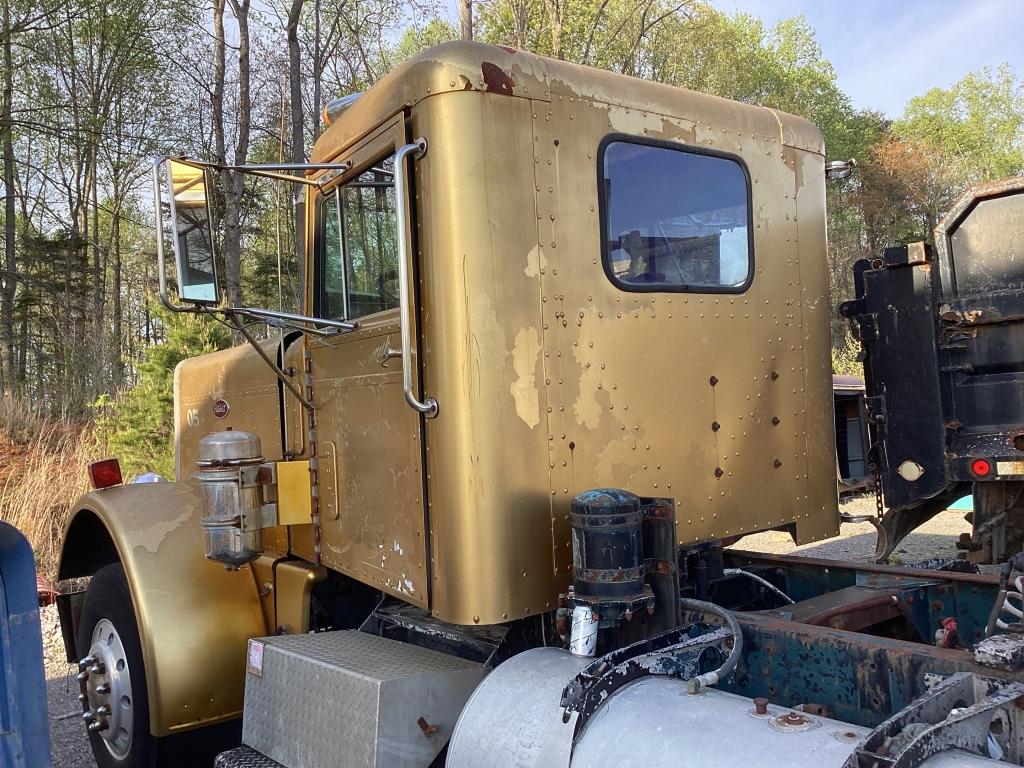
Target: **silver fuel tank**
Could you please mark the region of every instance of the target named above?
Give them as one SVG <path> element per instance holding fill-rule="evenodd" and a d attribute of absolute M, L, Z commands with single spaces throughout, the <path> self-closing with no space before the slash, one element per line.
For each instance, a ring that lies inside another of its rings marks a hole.
<path fill-rule="evenodd" d="M 447 768 L 644 768 L 659 766 L 678 768 L 840 768 L 869 729 L 773 705 L 761 716 L 750 699 L 710 688 L 691 696 L 682 680 L 653 676 L 637 680 L 612 695 L 590 719 L 573 750 L 571 743 L 575 719 L 563 725 L 559 703 L 563 685 L 590 661 L 560 649 L 542 648 L 519 653 L 495 669 L 474 692 L 458 720 L 449 749 Z M 1001 763 L 959 751 L 939 754 L 924 762 L 920 768 L 993 768 Z"/>

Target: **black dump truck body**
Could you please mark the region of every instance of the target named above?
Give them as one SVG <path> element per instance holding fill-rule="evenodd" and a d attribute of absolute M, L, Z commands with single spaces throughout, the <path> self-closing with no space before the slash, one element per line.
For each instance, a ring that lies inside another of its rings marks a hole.
<path fill-rule="evenodd" d="M 879 472 L 888 511 L 883 520 L 879 556 L 886 557 L 906 534 L 973 489 L 975 497 L 974 535 L 962 544 L 978 560 L 1000 560 L 1024 547 L 1024 461 L 1024 178 L 980 186 L 961 199 L 935 230 L 935 247 L 923 242 L 887 249 L 881 259 L 859 261 L 855 266 L 857 299 L 841 306 L 863 347 L 871 441 L 870 460 Z"/>

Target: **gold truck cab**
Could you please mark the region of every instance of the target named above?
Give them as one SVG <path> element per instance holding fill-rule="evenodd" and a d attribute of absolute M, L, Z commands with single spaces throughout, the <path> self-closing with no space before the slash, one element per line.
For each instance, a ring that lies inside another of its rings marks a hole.
<path fill-rule="evenodd" d="M 825 251 L 824 162 L 821 133 L 805 120 L 775 111 L 497 47 L 452 42 L 406 61 L 337 115 L 318 141 L 307 169 L 305 315 L 296 332 L 186 361 L 174 374 L 178 482 L 110 488 L 87 495 L 80 503 L 65 540 L 61 579 L 121 568 L 141 647 L 130 680 L 135 699 L 146 698 L 148 723 L 136 719 L 130 747 L 240 714 L 248 637 L 309 630 L 311 593 L 360 589 L 401 601 L 446 626 L 500 626 L 554 612 L 572 580 L 570 502 L 580 491 L 607 486 L 673 500 L 678 544 L 724 540 L 767 529 L 788 530 L 801 543 L 838 533 Z M 265 505 L 259 557 L 232 572 L 204 558 L 202 518 L 210 514 L 193 479 L 205 436 L 229 430 L 259 437 Z M 76 658 L 88 653 L 95 633 L 78 621 Z M 86 674 L 86 712 L 101 700 Z M 93 746 L 101 756 L 111 741 L 96 729 Z M 178 175 L 170 197 L 192 181 Z M 183 299 L 190 278 L 179 268 Z"/>

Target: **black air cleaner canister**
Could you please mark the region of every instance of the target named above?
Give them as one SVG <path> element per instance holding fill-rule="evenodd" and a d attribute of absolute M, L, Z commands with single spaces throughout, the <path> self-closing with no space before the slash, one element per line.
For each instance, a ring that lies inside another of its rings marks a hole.
<path fill-rule="evenodd" d="M 640 497 L 621 489 L 594 489 L 575 496 L 571 503 L 571 520 L 573 555 L 574 590 L 577 598 L 618 600 L 640 594 L 644 589 L 644 577 L 642 543 L 642 511 Z"/>

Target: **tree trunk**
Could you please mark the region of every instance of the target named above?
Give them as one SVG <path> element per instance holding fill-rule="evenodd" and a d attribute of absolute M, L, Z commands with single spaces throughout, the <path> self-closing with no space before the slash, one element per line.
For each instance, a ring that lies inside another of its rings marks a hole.
<path fill-rule="evenodd" d="M 473 0 L 459 0 L 459 12 L 461 39 L 468 41 L 473 41 Z"/>
<path fill-rule="evenodd" d="M 113 217 L 111 228 L 111 238 L 113 254 L 113 284 L 112 288 L 113 300 L 112 346 L 113 350 L 112 365 L 112 388 L 116 390 L 124 385 L 124 369 L 122 349 L 123 340 L 122 335 L 122 269 L 120 239 L 120 215 L 118 211 Z"/>
<path fill-rule="evenodd" d="M 236 121 L 237 131 L 233 163 L 239 165 L 246 163 L 249 141 L 251 112 L 250 69 L 249 0 L 229 0 L 238 25 L 238 112 Z M 241 300 L 241 240 L 240 209 L 244 188 L 244 175 L 228 171 L 225 186 L 225 222 L 224 255 L 228 305 L 238 306 Z M 217 64 L 222 66 L 225 44 L 223 25 L 223 12 L 221 12 L 217 41 L 221 59 Z M 220 72 L 220 85 L 223 89 L 223 68 Z"/>
<path fill-rule="evenodd" d="M 545 4 L 548 12 L 550 27 L 552 50 L 552 57 L 559 59 L 563 59 L 562 38 L 562 19 L 561 10 L 558 0 L 545 0 Z"/>
<path fill-rule="evenodd" d="M 298 27 L 304 0 L 292 0 L 287 26 L 287 34 L 289 58 L 289 82 L 291 117 L 291 139 L 292 161 L 299 164 L 305 162 L 304 145 L 305 141 L 302 96 L 301 52 L 298 36 Z M 299 296 L 304 297 L 305 286 L 304 237 L 304 207 L 305 191 L 304 186 L 296 184 L 289 192 L 294 204 L 293 208 L 295 224 L 294 250 L 296 267 L 299 281 Z M 314 115 L 314 119 L 319 119 L 319 115 Z"/>
<path fill-rule="evenodd" d="M 10 0 L 2 0 L 3 34 L 3 79 L 2 112 L 0 122 L 2 126 L 4 205 L 5 220 L 4 233 L 4 275 L 0 285 L 0 330 L 3 347 L 3 357 L 0 361 L 0 395 L 15 387 L 14 376 L 15 366 L 14 305 L 16 293 L 15 273 L 17 269 L 16 240 L 15 160 L 14 156 L 12 119 L 13 99 L 13 62 Z"/>
<path fill-rule="evenodd" d="M 526 40 L 528 16 L 528 7 L 527 0 L 510 0 L 509 5 L 513 21 L 513 43 L 516 49 L 525 49 L 526 45 Z"/>
<path fill-rule="evenodd" d="M 92 257 L 92 330 L 93 354 L 92 363 L 94 367 L 92 379 L 92 393 L 94 397 L 105 389 L 105 341 L 104 312 L 105 298 L 104 283 L 105 261 L 104 250 L 99 240 L 100 236 L 98 195 L 98 169 L 97 146 L 93 144 L 90 160 L 92 168 L 90 183 L 90 196 L 92 200 L 91 245 Z"/>

